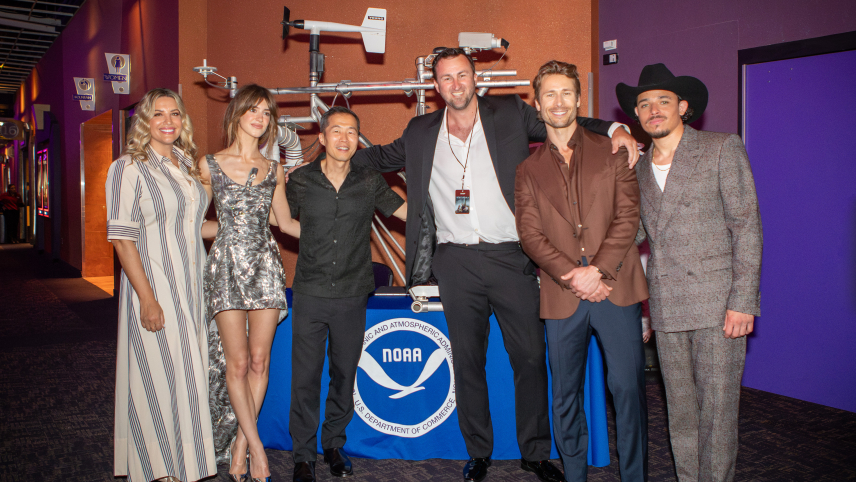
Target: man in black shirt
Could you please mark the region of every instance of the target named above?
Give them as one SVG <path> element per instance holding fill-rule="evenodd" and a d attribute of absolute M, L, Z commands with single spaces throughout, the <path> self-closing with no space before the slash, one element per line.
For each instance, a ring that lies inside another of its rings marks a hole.
<path fill-rule="evenodd" d="M 406 202 L 391 190 L 381 175 L 373 169 L 352 165 L 350 161 L 357 148 L 359 133 L 359 120 L 353 112 L 343 107 L 332 107 L 320 120 L 319 142 L 326 147 L 326 156 L 291 174 L 287 187 L 287 196 L 293 217 L 301 219 L 301 241 L 293 287 L 292 391 L 289 424 L 293 442 L 294 482 L 315 481 L 316 437 L 320 416 L 320 385 L 325 353 L 324 348 L 329 334 L 329 364 L 331 378 L 322 431 L 322 449 L 333 476 L 344 477 L 352 474 L 351 461 L 342 449 L 346 441 L 345 430 L 353 414 L 353 389 L 365 330 L 367 297 L 374 289 L 370 244 L 371 222 L 375 208 L 386 216 L 406 217 Z"/>

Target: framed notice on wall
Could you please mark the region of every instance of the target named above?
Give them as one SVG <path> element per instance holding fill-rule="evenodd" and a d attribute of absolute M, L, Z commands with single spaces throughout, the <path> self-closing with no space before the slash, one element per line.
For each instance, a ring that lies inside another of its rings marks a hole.
<path fill-rule="evenodd" d="M 45 217 L 50 217 L 50 200 L 49 163 L 50 161 L 49 150 L 45 142 L 39 148 L 36 154 L 36 160 L 35 164 L 36 172 L 36 203 L 37 215 Z"/>

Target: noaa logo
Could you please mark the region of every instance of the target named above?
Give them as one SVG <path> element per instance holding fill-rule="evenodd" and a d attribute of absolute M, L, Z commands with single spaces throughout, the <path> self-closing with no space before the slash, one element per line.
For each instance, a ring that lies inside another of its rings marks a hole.
<path fill-rule="evenodd" d="M 92 86 L 91 82 L 87 79 L 83 79 L 78 82 L 78 86 L 81 91 L 85 91 L 90 90 Z"/>
<path fill-rule="evenodd" d="M 456 406 L 451 344 L 446 336 L 431 324 L 408 318 L 395 318 L 374 325 L 365 332 L 362 354 L 358 366 L 363 372 L 358 371 L 354 389 L 355 412 L 371 427 L 382 433 L 409 438 L 419 437 L 442 424 L 453 412 Z"/>

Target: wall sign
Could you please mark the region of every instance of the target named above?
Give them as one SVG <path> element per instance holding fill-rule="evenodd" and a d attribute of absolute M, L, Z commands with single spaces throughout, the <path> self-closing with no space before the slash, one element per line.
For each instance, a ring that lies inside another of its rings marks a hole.
<path fill-rule="evenodd" d="M 109 73 L 104 74 L 104 81 L 111 81 L 114 94 L 129 94 L 130 68 L 130 56 L 125 54 L 105 53 Z"/>
<path fill-rule="evenodd" d="M 36 176 L 37 180 L 36 201 L 37 214 L 44 217 L 50 217 L 50 203 L 49 160 L 48 149 L 47 146 L 37 151 L 36 156 Z"/>
<path fill-rule="evenodd" d="M 78 100 L 80 103 L 81 109 L 85 111 L 95 111 L 94 84 L 94 78 L 86 78 L 74 77 L 74 80 L 77 94 L 73 95 L 73 100 Z"/>
<path fill-rule="evenodd" d="M 24 140 L 24 128 L 22 122 L 14 119 L 2 118 L 4 119 L 0 119 L 0 140 Z"/>

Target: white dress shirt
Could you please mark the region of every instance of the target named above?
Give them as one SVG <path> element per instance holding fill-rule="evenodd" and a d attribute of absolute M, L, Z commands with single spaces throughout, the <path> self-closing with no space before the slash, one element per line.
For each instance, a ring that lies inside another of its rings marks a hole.
<path fill-rule="evenodd" d="M 499 243 L 519 240 L 513 215 L 501 191 L 490 155 L 480 117 L 476 120 L 469 139 L 461 140 L 448 134 L 446 112 L 435 147 L 434 160 L 429 189 L 434 209 L 438 243 L 475 244 L 480 242 Z M 455 214 L 455 191 L 461 189 L 470 190 L 470 214 Z M 462 164 L 467 164 L 465 174 Z"/>

